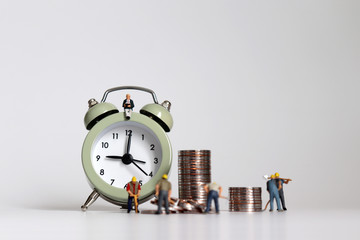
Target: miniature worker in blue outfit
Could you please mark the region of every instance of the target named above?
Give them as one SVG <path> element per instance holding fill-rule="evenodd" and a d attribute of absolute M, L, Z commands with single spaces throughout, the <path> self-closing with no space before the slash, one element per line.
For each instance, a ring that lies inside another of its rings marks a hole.
<path fill-rule="evenodd" d="M 123 102 L 123 106 L 125 113 L 125 115 L 126 119 L 130 119 L 131 118 L 131 114 L 134 107 L 134 104 L 133 100 L 130 99 L 130 94 L 126 94 L 126 98 Z"/>
<path fill-rule="evenodd" d="M 211 205 L 212 200 L 214 200 L 216 213 L 219 213 L 219 205 L 218 200 L 220 196 L 221 198 L 222 188 L 222 187 L 217 184 L 215 182 L 204 186 L 204 188 L 207 194 L 207 205 L 205 211 L 205 213 L 208 213 L 210 211 Z"/>
<path fill-rule="evenodd" d="M 276 186 L 278 187 L 279 191 L 279 195 L 281 202 L 282 207 L 285 212 L 287 209 L 285 205 L 285 201 L 283 189 L 283 183 L 288 184 L 289 181 L 293 181 L 290 179 L 286 179 L 280 178 L 279 173 L 275 173 Z"/>
<path fill-rule="evenodd" d="M 270 196 L 270 212 L 274 211 L 273 210 L 273 202 L 274 198 L 275 198 L 277 206 L 277 210 L 280 211 L 282 211 L 280 204 L 279 190 L 276 184 L 276 180 L 274 175 L 271 175 L 271 179 L 267 182 L 267 191 L 269 192 Z"/>
<path fill-rule="evenodd" d="M 169 208 L 169 203 L 171 200 L 171 183 L 167 180 L 168 178 L 167 174 L 163 174 L 162 178 L 157 184 L 155 188 L 155 194 L 158 198 L 158 209 L 156 213 L 156 214 L 160 214 L 163 201 L 164 201 L 166 214 L 168 214 L 170 213 Z"/>

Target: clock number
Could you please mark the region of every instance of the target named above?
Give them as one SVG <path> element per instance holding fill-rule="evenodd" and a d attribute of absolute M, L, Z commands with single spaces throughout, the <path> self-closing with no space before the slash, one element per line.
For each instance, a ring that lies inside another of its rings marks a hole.
<path fill-rule="evenodd" d="M 154 158 L 154 164 L 158 164 L 158 158 Z"/>
<path fill-rule="evenodd" d="M 116 179 L 111 179 L 111 184 L 109 185 L 113 185 L 113 184 L 115 180 Z"/>
<path fill-rule="evenodd" d="M 155 150 L 155 145 L 153 144 L 150 145 L 150 150 Z"/>
<path fill-rule="evenodd" d="M 100 175 L 104 175 L 104 169 L 101 169 L 100 171 Z"/>
<path fill-rule="evenodd" d="M 148 175 L 151 177 L 153 177 L 153 172 L 152 172 Z"/>
<path fill-rule="evenodd" d="M 102 148 L 108 148 L 109 147 L 109 143 L 107 142 L 102 142 Z"/>
<path fill-rule="evenodd" d="M 132 134 L 132 130 L 125 130 L 126 134 L 126 136 L 128 136 Z"/>
<path fill-rule="evenodd" d="M 100 155 L 97 155 L 96 158 L 98 162 L 100 159 Z"/>
<path fill-rule="evenodd" d="M 127 182 L 124 187 L 124 189 L 126 189 L 128 184 Z"/>
<path fill-rule="evenodd" d="M 113 133 L 113 139 L 118 139 L 118 135 L 119 137 L 118 133 Z"/>
<path fill-rule="evenodd" d="M 139 180 L 140 187 L 141 185 L 142 187 L 143 182 L 142 184 L 142 180 Z"/>
<path fill-rule="evenodd" d="M 143 141 L 145 137 L 143 133 L 142 135 L 142 139 Z"/>

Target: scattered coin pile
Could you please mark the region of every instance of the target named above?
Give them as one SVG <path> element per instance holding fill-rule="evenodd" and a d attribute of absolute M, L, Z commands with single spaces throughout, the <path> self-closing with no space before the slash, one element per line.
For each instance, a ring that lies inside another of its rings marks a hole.
<path fill-rule="evenodd" d="M 230 194 L 229 203 L 229 211 L 234 212 L 258 212 L 262 211 L 262 210 L 261 187 L 230 187 L 229 190 L 229 196 Z"/>
<path fill-rule="evenodd" d="M 188 201 L 184 200 L 180 200 L 176 198 L 171 198 L 171 200 L 169 203 L 169 209 L 172 214 L 179 213 L 200 213 L 204 212 L 206 206 L 202 204 L 199 204 L 191 200 Z M 146 214 L 153 214 L 157 211 L 155 210 L 146 210 L 141 212 L 141 213 Z M 158 199 L 153 199 L 155 200 L 151 200 L 151 204 L 158 205 Z M 162 212 L 165 213 L 165 212 L 164 208 L 162 208 Z M 163 202 L 163 207 L 165 205 Z"/>
<path fill-rule="evenodd" d="M 211 182 L 211 150 L 182 150 L 178 152 L 178 176 L 179 198 L 179 204 L 186 206 L 189 209 L 196 209 L 200 206 L 206 206 L 207 195 L 204 189 L 204 185 Z"/>

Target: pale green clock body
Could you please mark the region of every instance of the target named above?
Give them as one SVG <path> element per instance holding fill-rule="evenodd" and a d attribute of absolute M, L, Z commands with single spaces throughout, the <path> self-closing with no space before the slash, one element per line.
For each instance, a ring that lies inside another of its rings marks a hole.
<path fill-rule="evenodd" d="M 137 152 L 132 153 L 135 160 L 139 153 L 146 163 L 137 163 L 141 168 L 145 168 L 146 164 L 153 164 L 152 169 L 146 173 L 152 175 L 150 179 L 147 175 L 147 180 L 142 182 L 141 191 L 139 202 L 141 203 L 153 197 L 156 185 L 163 175 L 169 173 L 172 161 L 172 151 L 171 144 L 167 135 L 164 130 L 159 124 L 149 117 L 143 114 L 133 112 L 130 120 L 126 120 L 123 112 L 118 112 L 106 117 L 95 124 L 91 129 L 85 139 L 82 150 L 82 164 L 86 175 L 92 188 L 97 192 L 105 199 L 115 204 L 123 206 L 127 205 L 128 194 L 124 188 L 126 183 L 132 179 L 125 179 L 121 176 L 130 176 L 127 171 L 131 170 L 131 173 L 138 174 L 137 179 L 141 179 L 144 173 L 139 170 L 133 164 L 125 165 L 120 160 L 116 161 L 107 159 L 105 155 L 111 155 L 115 154 L 122 155 L 125 150 L 124 142 L 128 136 L 124 133 L 109 133 L 114 129 L 125 129 L 129 130 L 134 129 L 134 134 L 131 144 L 136 146 Z M 123 142 L 115 147 L 102 139 L 108 138 L 111 136 Z M 115 185 L 117 177 L 117 171 L 122 182 L 121 185 Z M 107 168 L 98 170 L 102 167 L 100 160 L 108 163 Z M 110 179 L 106 179 L 105 174 L 112 171 L 112 175 Z M 156 145 L 156 152 L 149 149 L 149 145 Z M 147 142 L 145 140 L 144 146 L 140 146 L 143 142 L 145 134 Z M 100 149 L 101 144 L 109 149 Z M 114 166 L 114 169 L 110 169 L 110 166 Z M 102 154 L 96 153 L 101 150 Z M 139 144 L 135 145 L 137 139 Z M 142 136 L 143 140 L 139 140 Z"/>

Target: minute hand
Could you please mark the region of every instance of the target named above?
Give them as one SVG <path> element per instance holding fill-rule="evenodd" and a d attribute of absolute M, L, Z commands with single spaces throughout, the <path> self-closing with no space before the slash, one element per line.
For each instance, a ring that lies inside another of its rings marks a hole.
<path fill-rule="evenodd" d="M 130 154 L 130 150 L 131 142 L 132 132 L 130 132 L 129 135 L 127 145 L 127 152 L 125 153 Z"/>

